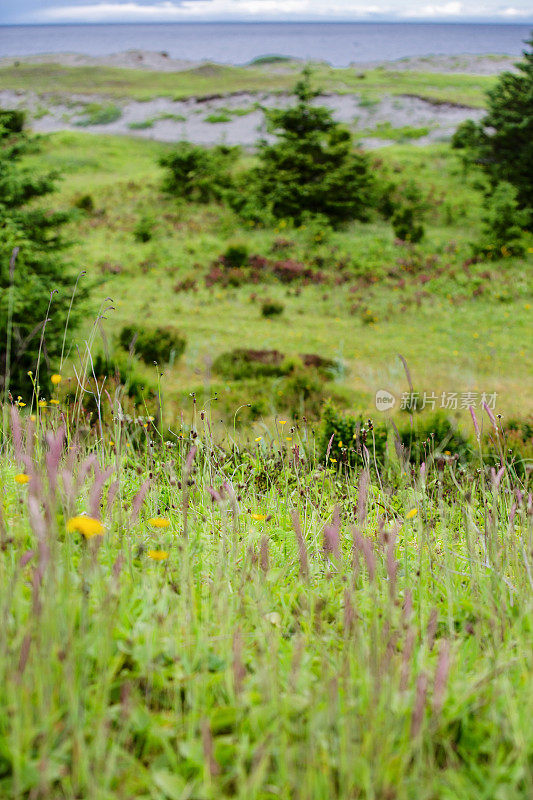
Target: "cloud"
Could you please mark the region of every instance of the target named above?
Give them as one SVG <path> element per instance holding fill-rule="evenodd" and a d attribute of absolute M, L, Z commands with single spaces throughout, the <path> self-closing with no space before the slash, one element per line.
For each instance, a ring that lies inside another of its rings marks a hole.
<path fill-rule="evenodd" d="M 328 21 L 356 19 L 366 20 L 404 19 L 428 20 L 501 18 L 505 20 L 525 18 L 531 16 L 526 3 L 524 8 L 493 6 L 486 2 L 476 5 L 458 0 L 448 0 L 444 2 L 429 2 L 422 0 L 405 4 L 399 0 L 389 0 L 388 6 L 379 2 L 355 3 L 350 0 L 182 0 L 178 2 L 170 0 L 162 0 L 153 4 L 135 0 L 102 0 L 102 2 L 87 2 L 80 5 L 55 5 L 32 14 L 34 21 L 55 22 L 162 22 L 216 20 L 269 20 L 321 20 Z"/>
<path fill-rule="evenodd" d="M 411 7 L 402 12 L 401 16 L 412 18 L 441 18 L 461 16 L 463 13 L 463 4 L 460 2 L 453 1 L 442 4 L 428 5 L 424 5 L 420 7 Z"/>
<path fill-rule="evenodd" d="M 522 17 L 526 18 L 532 15 L 525 9 L 518 9 L 511 7 L 501 10 L 499 13 L 500 16 L 510 18 Z"/>
<path fill-rule="evenodd" d="M 57 6 L 41 11 L 38 17 L 42 20 L 52 22 L 65 22 L 146 21 L 178 21 L 187 19 L 258 18 L 282 19 L 286 17 L 303 18 L 362 18 L 385 14 L 392 9 L 373 4 L 354 4 L 348 0 L 329 3 L 318 0 L 183 0 L 179 4 L 166 0 L 152 5 L 135 2 L 102 2 L 71 6 Z"/>

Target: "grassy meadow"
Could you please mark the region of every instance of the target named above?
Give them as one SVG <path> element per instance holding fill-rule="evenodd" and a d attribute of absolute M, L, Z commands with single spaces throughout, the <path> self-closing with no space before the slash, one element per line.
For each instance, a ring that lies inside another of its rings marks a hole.
<path fill-rule="evenodd" d="M 88 192 L 95 202 L 92 213 L 80 212 L 67 231 L 74 243 L 68 257 L 95 283 L 93 308 L 87 312 L 85 334 L 92 328 L 100 303 L 110 296 L 114 308 L 105 315 L 105 344 L 98 333 L 96 349 L 111 348 L 122 326 L 133 321 L 169 325 L 183 332 L 188 340 L 185 353 L 175 365 L 163 368 L 161 382 L 169 425 L 190 407 L 190 392 L 211 397 L 216 390 L 226 422 L 238 406 L 249 401 L 244 382 L 222 382 L 209 368 L 218 355 L 236 348 L 277 349 L 289 357 L 308 352 L 341 362 L 342 369 L 329 389 L 343 405 L 373 416 L 375 392 L 383 387 L 399 396 L 409 389 L 398 352 L 406 359 L 415 385 L 420 392 L 497 392 L 497 410 L 509 417 L 530 415 L 533 368 L 531 254 L 525 259 L 510 258 L 465 266 L 480 225 L 481 196 L 447 144 L 419 148 L 407 145 L 384 148 L 377 157 L 396 176 L 423 183 L 428 199 L 426 235 L 413 256 L 409 247 L 396 243 L 389 222 L 355 223 L 341 232 L 316 224 L 289 230 L 282 222 L 275 230 L 245 226 L 232 212 L 220 206 L 180 205 L 161 191 L 163 172 L 156 160 L 170 145 L 124 138 L 92 136 L 70 132 L 43 137 L 40 152 L 28 158 L 28 166 L 55 168 L 64 175 L 57 192 L 48 201 L 67 208 Z M 205 285 L 212 264 L 225 250 L 229 242 L 246 243 L 251 254 L 302 261 L 324 274 L 320 282 L 285 284 L 275 279 L 263 284 Z M 260 390 L 266 399 L 260 417 L 271 418 L 279 411 L 299 410 L 278 405 L 276 383 L 265 382 Z M 133 236 L 137 223 L 147 216 L 153 225 L 151 240 L 140 244 Z M 282 315 L 265 319 L 260 312 L 264 298 L 284 304 Z M 158 383 L 158 370 L 140 363 L 137 369 L 148 384 Z M 469 420 L 468 410 L 458 408 L 455 417 Z M 242 433 L 254 438 L 256 429 L 249 425 Z"/>
<path fill-rule="evenodd" d="M 216 94 L 228 95 L 234 92 L 283 91 L 292 88 L 295 77 L 301 69 L 301 64 L 288 62 L 276 65 L 238 67 L 226 65 L 204 64 L 177 72 L 144 71 L 104 66 L 70 66 L 52 63 L 0 66 L 0 85 L 4 89 L 30 91 L 49 97 L 77 94 L 102 96 L 117 100 L 129 98 L 144 101 L 160 97 L 179 99 L 210 96 Z M 338 94 L 358 92 L 371 101 L 385 95 L 410 94 L 438 102 L 459 104 L 483 109 L 485 93 L 495 82 L 494 76 L 453 73 L 446 74 L 377 68 L 358 72 L 351 69 L 332 68 L 324 64 L 316 64 L 314 70 L 317 82 L 327 90 Z"/>
<path fill-rule="evenodd" d="M 0 455 L 0 798 L 23 800 L 530 800 L 533 794 L 533 508 L 531 490 L 533 389 L 532 239 L 524 256 L 475 260 L 472 247 L 481 235 L 482 196 L 476 171 L 467 172 L 447 141 L 421 147 L 406 141 L 372 152 L 374 170 L 420 192 L 425 236 L 416 246 L 396 239 L 390 222 L 381 215 L 334 230 L 321 219 L 267 226 L 243 222 L 227 205 L 178 201 L 163 190 L 164 171 L 158 162 L 172 144 L 79 131 L 43 134 L 22 162 L 32 175 L 51 170 L 61 175 L 56 192 L 33 202 L 36 208 L 69 210 L 67 259 L 90 290 L 78 330 L 44 386 L 29 374 L 27 390 L 3 404 Z M 262 66 L 201 68 L 181 74 L 24 64 L 0 68 L 2 87 L 62 95 L 82 91 L 113 99 L 259 90 L 266 77 Z M 366 98 L 406 93 L 478 107 L 493 77 L 368 70 L 364 75 L 320 66 L 318 77 L 328 91 L 362 92 Z M 184 351 L 164 362 L 143 361 L 123 344 L 127 326 L 162 327 L 184 337 Z M 431 427 L 431 408 L 418 413 L 399 408 L 410 385 L 422 395 L 458 394 L 459 404 L 442 412 L 455 432 L 440 438 Z M 262 356 L 253 368 L 230 360 L 236 348 L 278 352 L 274 366 Z M 283 90 L 294 82 L 293 66 L 283 65 L 268 88 Z M 397 404 L 385 413 L 376 409 L 376 391 L 393 392 Z M 240 268 L 225 269 L 227 249 L 248 259 Z M 255 155 L 242 151 L 234 168 L 238 172 L 254 164 Z M 481 394 L 496 395 L 494 407 L 481 405 Z"/>

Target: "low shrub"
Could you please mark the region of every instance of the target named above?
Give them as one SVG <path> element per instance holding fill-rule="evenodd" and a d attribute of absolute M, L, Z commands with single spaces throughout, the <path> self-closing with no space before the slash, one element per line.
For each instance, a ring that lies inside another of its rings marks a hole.
<path fill-rule="evenodd" d="M 77 208 L 88 213 L 92 213 L 95 207 L 94 200 L 91 194 L 83 194 L 75 199 L 73 205 Z"/>
<path fill-rule="evenodd" d="M 285 375 L 287 371 L 283 354 L 277 350 L 256 350 L 239 348 L 222 354 L 216 358 L 212 366 L 213 372 L 227 379 L 239 380 L 257 377 L 279 377 Z"/>
<path fill-rule="evenodd" d="M 388 434 L 386 425 L 375 425 L 369 420 L 365 422 L 362 417 L 342 414 L 331 401 L 327 401 L 322 410 L 318 440 L 318 452 L 319 458 L 324 461 L 329 450 L 329 459 L 333 464 L 342 463 L 352 466 L 362 466 L 368 458 L 364 451 L 365 447 L 372 463 L 375 458 L 379 465 L 384 463 Z"/>
<path fill-rule="evenodd" d="M 517 198 L 517 189 L 507 182 L 501 182 L 486 200 L 482 221 L 482 236 L 480 241 L 473 246 L 474 255 L 496 260 L 504 257 L 525 255 L 526 247 L 523 229 L 526 227 L 529 215 L 527 210 L 519 210 Z"/>
<path fill-rule="evenodd" d="M 426 461 L 428 457 L 447 454 L 456 456 L 463 461 L 470 459 L 471 449 L 468 439 L 464 437 L 458 429 L 456 423 L 441 410 L 428 416 L 423 413 L 414 415 L 409 423 L 404 423 L 399 429 L 400 440 L 405 450 L 406 457 L 412 462 L 419 463 Z"/>
<path fill-rule="evenodd" d="M 396 237 L 401 240 L 406 242 L 417 243 L 424 237 L 424 228 L 419 219 L 417 211 L 414 207 L 405 205 L 396 209 L 392 216 L 391 223 Z"/>
<path fill-rule="evenodd" d="M 533 480 L 533 416 L 525 419 L 512 419 L 502 425 L 501 435 L 496 436 L 492 431 L 484 437 L 483 446 L 487 459 L 496 465 L 501 463 L 502 451 L 506 460 L 513 465 L 514 470 L 519 477 L 529 483 Z"/>
<path fill-rule="evenodd" d="M 149 215 L 142 215 L 139 219 L 133 231 L 135 241 L 142 243 L 146 243 L 152 239 L 155 223 L 153 217 Z"/>
<path fill-rule="evenodd" d="M 25 122 L 25 112 L 18 109 L 0 109 L 0 138 L 14 134 L 21 133 L 23 130 Z"/>
<path fill-rule="evenodd" d="M 239 148 L 220 145 L 209 149 L 183 141 L 178 143 L 174 151 L 163 156 L 160 160 L 160 165 L 167 170 L 163 184 L 163 189 L 176 197 L 201 203 L 207 203 L 213 200 L 219 201 L 225 198 L 233 186 L 232 169 L 240 151 Z"/>
<path fill-rule="evenodd" d="M 270 300 L 267 300 L 262 303 L 261 311 L 262 317 L 268 318 L 281 315 L 284 310 L 284 304 Z"/>
<path fill-rule="evenodd" d="M 187 346 L 185 337 L 173 329 L 166 327 L 156 327 L 152 328 L 139 325 L 133 326 L 124 326 L 118 339 L 122 348 L 136 353 L 147 365 L 156 362 L 161 364 L 176 361 L 182 354 Z"/>
<path fill-rule="evenodd" d="M 106 377 L 106 387 L 111 391 L 111 384 L 123 387 L 124 394 L 132 402 L 135 407 L 144 405 L 155 398 L 157 393 L 154 386 L 142 376 L 138 372 L 134 361 L 121 351 L 117 351 L 111 355 L 97 354 L 93 360 L 93 375 L 88 378 L 95 379 L 99 382 Z M 84 399 L 84 407 L 89 411 L 94 411 L 96 407 L 93 401 Z"/>
<path fill-rule="evenodd" d="M 235 243 L 229 245 L 226 249 L 221 258 L 225 265 L 230 268 L 237 269 L 243 267 L 248 264 L 249 258 L 249 253 L 247 245 L 243 243 Z"/>

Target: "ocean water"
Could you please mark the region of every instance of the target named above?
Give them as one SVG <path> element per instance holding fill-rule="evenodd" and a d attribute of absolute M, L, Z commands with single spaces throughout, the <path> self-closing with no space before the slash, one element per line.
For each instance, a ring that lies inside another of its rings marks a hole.
<path fill-rule="evenodd" d="M 476 54 L 491 53 L 519 55 L 531 31 L 529 25 L 391 23 L 175 23 L 170 24 L 56 25 L 0 26 L 0 56 L 19 56 L 59 52 L 69 52 L 98 56 L 134 49 L 153 51 L 166 51 L 171 57 L 195 61 L 208 59 L 219 63 L 244 64 L 260 56 L 279 55 L 325 61 L 335 66 L 345 66 L 351 63 L 381 60 L 394 60 L 410 56 Z"/>

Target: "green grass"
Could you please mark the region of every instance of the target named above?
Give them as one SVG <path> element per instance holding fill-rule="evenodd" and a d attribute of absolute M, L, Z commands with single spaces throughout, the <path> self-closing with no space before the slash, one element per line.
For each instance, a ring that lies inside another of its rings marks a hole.
<path fill-rule="evenodd" d="M 37 93 L 50 96 L 80 93 L 87 95 L 104 95 L 111 98 L 130 98 L 138 100 L 147 100 L 157 97 L 168 97 L 179 99 L 195 96 L 223 95 L 235 91 L 257 91 L 270 86 L 273 90 L 291 87 L 293 80 L 292 75 L 267 76 L 260 69 L 217 65 L 206 65 L 175 73 L 144 71 L 105 67 L 64 67 L 56 64 L 26 65 L 0 68 L 0 83 L 6 88 L 18 90 L 31 89 Z"/>
<path fill-rule="evenodd" d="M 84 115 L 82 119 L 77 121 L 76 125 L 80 127 L 85 127 L 97 125 L 104 125 L 112 123 L 121 118 L 122 114 L 122 110 L 117 106 L 113 104 L 108 104 L 92 103 L 85 106 L 83 113 Z"/>
<path fill-rule="evenodd" d="M 164 369 L 163 383 L 168 394 L 166 412 L 172 420 L 188 402 L 189 391 L 209 391 L 209 361 L 238 344 L 243 347 L 277 349 L 289 356 L 309 351 L 345 362 L 345 375 L 330 388 L 363 413 L 374 413 L 374 393 L 385 387 L 399 395 L 408 388 L 398 354 L 405 356 L 418 389 L 429 392 L 456 391 L 498 392 L 498 406 L 507 418 L 532 413 L 533 344 L 529 335 L 532 300 L 530 257 L 462 267 L 471 252 L 469 243 L 478 235 L 481 196 L 472 186 L 474 177 L 465 180 L 458 158 L 443 144 L 419 150 L 399 145 L 380 152 L 378 157 L 399 175 L 419 181 L 429 198 L 425 238 L 419 249 L 422 258 L 437 256 L 435 267 L 421 268 L 414 275 L 397 263 L 407 252 L 395 244 L 391 226 L 383 221 L 352 225 L 344 231 L 294 230 L 282 225 L 277 230 L 245 227 L 229 211 L 217 206 L 178 206 L 161 192 L 162 171 L 156 161 L 170 146 L 126 138 L 93 136 L 89 155 L 83 133 L 61 133 L 45 138 L 42 152 L 27 159 L 28 166 L 58 170 L 66 175 L 52 204 L 69 207 L 81 193 L 92 193 L 97 214 L 80 216 L 68 232 L 77 243 L 71 248 L 70 260 L 87 268 L 89 279 L 99 280 L 92 308 L 88 309 L 86 331 L 90 329 L 99 301 L 109 295 L 115 302 L 105 324 L 111 342 L 123 325 L 139 319 L 174 326 L 185 334 L 189 343 L 183 358 L 170 369 Z M 251 253 L 320 263 L 331 278 L 324 284 L 293 288 L 271 281 L 264 286 L 204 287 L 204 277 L 211 264 L 234 239 L 246 242 Z M 216 383 L 225 417 L 249 397 L 246 385 Z M 158 209 L 152 240 L 141 245 L 132 234 L 139 218 Z M 260 312 L 264 299 L 283 303 L 285 311 L 282 319 L 265 319 Z M 269 408 L 276 408 L 279 387 L 268 382 L 261 388 Z M 346 260 L 347 282 L 336 286 L 334 263 Z M 287 239 L 292 245 L 278 256 L 271 251 L 277 239 Z M 174 290 L 184 280 L 196 281 L 196 289 Z M 140 368 L 147 381 L 155 381 L 155 370 Z M 371 326 L 364 323 L 367 308 L 378 321 Z"/>
<path fill-rule="evenodd" d="M 234 67 L 210 64 L 175 73 L 134 70 L 106 67 L 65 67 L 55 64 L 21 65 L 0 68 L 0 83 L 6 89 L 31 91 L 51 97 L 80 93 L 119 98 L 146 100 L 156 97 L 169 97 L 180 99 L 195 96 L 202 97 L 244 91 L 254 92 L 267 90 L 278 91 L 292 88 L 296 66 L 283 73 L 269 71 L 267 66 Z M 484 107 L 485 91 L 495 83 L 493 76 L 475 76 L 464 74 L 445 74 L 383 69 L 374 69 L 362 74 L 351 69 L 336 69 L 318 64 L 314 70 L 316 84 L 328 91 L 343 93 L 361 93 L 368 103 L 374 101 L 384 95 L 412 95 L 435 102 L 444 102 L 476 107 Z"/>
<path fill-rule="evenodd" d="M 313 434 L 308 425 L 275 424 L 250 449 L 231 449 L 231 427 L 223 450 L 212 443 L 207 417 L 197 407 L 192 432 L 187 423 L 164 445 L 150 419 L 118 421 L 116 402 L 104 395 L 104 417 L 114 403 L 115 423 L 87 431 L 79 424 L 74 406 L 41 408 L 33 428 L 25 418 L 21 440 L 4 428 L 0 466 L 2 493 L 0 600 L 4 622 L 0 661 L 1 753 L 0 794 L 13 800 L 37 796 L 60 800 L 84 797 L 111 800 L 204 800 L 211 798 L 322 800 L 442 798 L 529 800 L 532 792 L 532 532 L 524 501 L 510 509 L 520 482 L 508 466 L 497 488 L 481 461 L 470 475 L 462 473 L 451 459 L 442 471 L 429 459 L 425 473 L 408 469 L 392 453 L 382 474 L 369 479 L 315 458 Z M 68 421 L 68 440 L 61 446 L 62 414 Z M 22 456 L 29 484 L 17 483 Z M 89 524 L 103 534 L 84 539 Z M 55 457 L 45 457 L 45 435 Z"/>
<path fill-rule="evenodd" d="M 210 123 L 214 124 L 231 122 L 232 118 L 231 115 L 225 112 L 218 113 L 212 113 L 205 117 L 204 121 Z"/>
<path fill-rule="evenodd" d="M 161 113 L 159 114 L 144 120 L 130 123 L 128 127 L 133 130 L 140 130 L 152 128 L 157 121 L 165 121 L 184 122 L 188 118 L 183 115 L 168 113 Z"/>
<path fill-rule="evenodd" d="M 394 127 L 389 121 L 377 124 L 374 128 L 370 129 L 357 130 L 357 136 L 372 137 L 390 140 L 400 143 L 411 140 L 415 140 L 427 136 L 432 129 L 428 126 L 418 127 L 408 126 Z"/>

